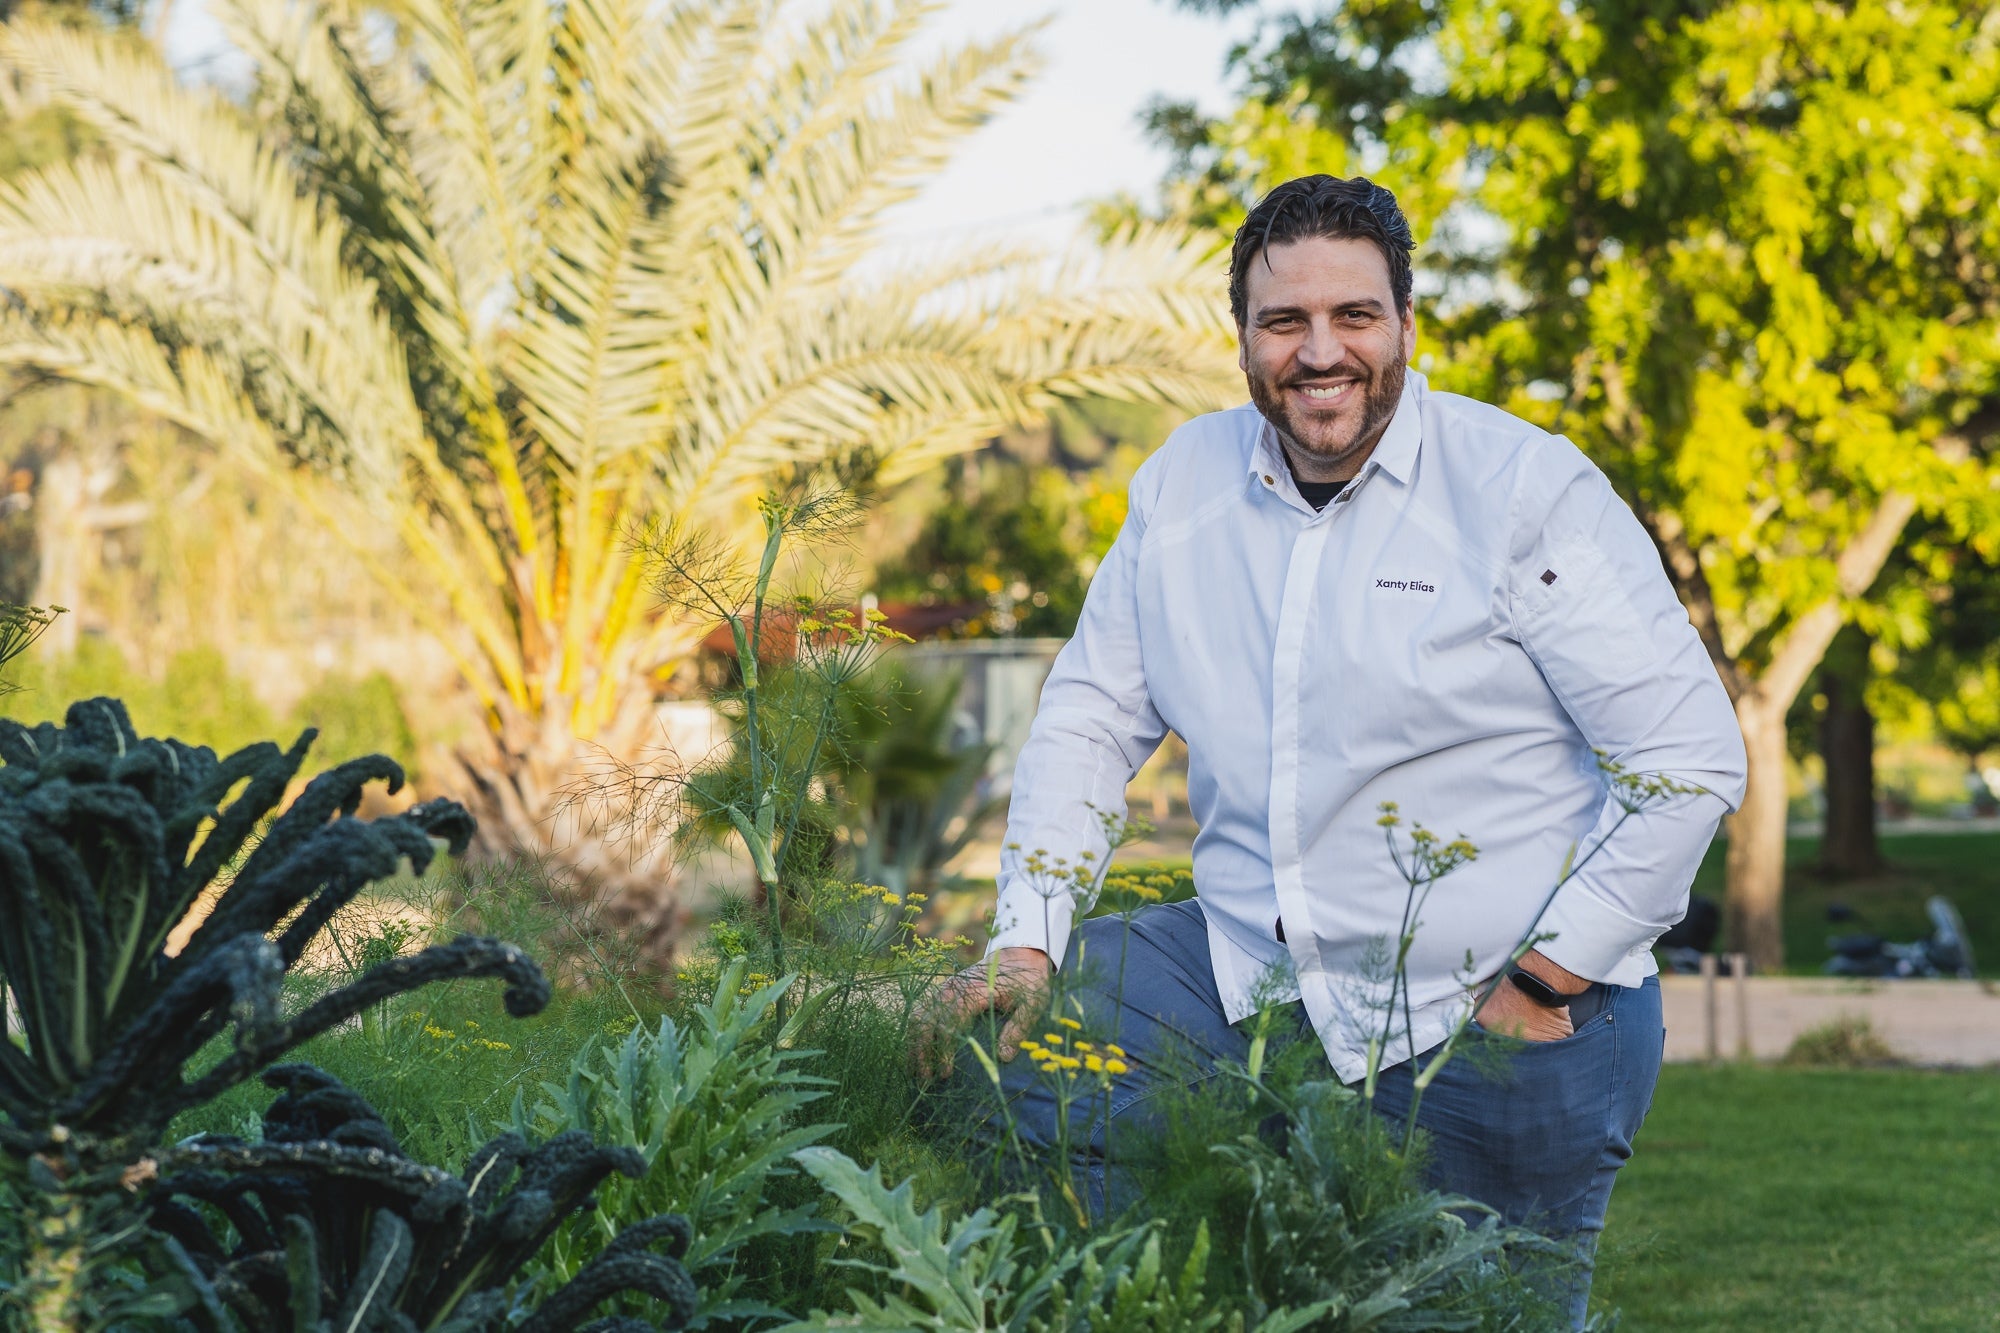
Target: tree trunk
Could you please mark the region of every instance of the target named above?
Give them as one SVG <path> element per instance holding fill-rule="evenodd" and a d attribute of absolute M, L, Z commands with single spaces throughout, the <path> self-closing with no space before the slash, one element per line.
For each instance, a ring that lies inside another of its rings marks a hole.
<path fill-rule="evenodd" d="M 51 626 L 43 640 L 44 652 L 63 658 L 74 653 L 79 643 L 93 578 L 99 566 L 104 532 L 143 522 L 150 512 L 146 502 L 106 503 L 104 499 L 120 478 L 116 456 L 100 448 L 80 452 L 67 449 L 52 455 L 44 465 L 35 492 L 38 569 L 34 603 L 43 606 L 61 606 L 70 611 Z"/>
<path fill-rule="evenodd" d="M 1825 773 L 1825 812 L 1819 866 L 1826 874 L 1843 877 L 1861 877 L 1879 873 L 1882 867 L 1877 838 L 1873 719 L 1864 699 L 1865 669 L 1860 673 L 1835 669 L 1831 654 L 1820 678 L 1827 705 L 1818 732 Z"/>
<path fill-rule="evenodd" d="M 1736 713 L 1745 741 L 1748 762 L 1746 794 L 1738 811 L 1729 819 L 1726 863 L 1728 936 L 1733 948 L 1748 953 L 1754 968 L 1765 973 L 1781 970 L 1784 960 L 1782 911 L 1787 811 L 1785 706 L 1775 706 L 1758 691 L 1747 692 L 1737 697 Z"/>
<path fill-rule="evenodd" d="M 1746 952 L 1759 971 L 1777 971 L 1784 963 L 1782 908 L 1787 800 L 1785 787 L 1786 713 L 1831 647 L 1844 622 L 1840 601 L 1865 596 L 1915 511 L 1915 502 L 1907 493 L 1892 491 L 1884 495 L 1872 515 L 1834 562 L 1839 598 L 1830 598 L 1798 616 L 1775 644 L 1768 664 L 1753 685 L 1732 669 L 1734 702 L 1747 749 L 1748 781 L 1744 804 L 1731 820 L 1727 861 L 1727 918 L 1733 947 Z"/>
<path fill-rule="evenodd" d="M 85 601 L 85 585 L 95 552 L 96 537 L 89 520 L 90 480 L 82 463 L 65 452 L 49 459 L 44 465 L 36 490 L 38 576 L 34 599 L 36 605 L 65 607 L 70 613 L 60 617 L 44 636 L 43 651 L 57 657 L 67 657 L 76 651 Z"/>

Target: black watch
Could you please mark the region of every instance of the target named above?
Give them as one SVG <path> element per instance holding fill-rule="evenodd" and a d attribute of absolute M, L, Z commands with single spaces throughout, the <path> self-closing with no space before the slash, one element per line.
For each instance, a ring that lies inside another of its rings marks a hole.
<path fill-rule="evenodd" d="M 1506 977 L 1521 993 L 1538 1006 L 1554 1009 L 1567 1006 L 1574 997 L 1566 996 L 1532 973 L 1517 965 L 1508 970 Z"/>

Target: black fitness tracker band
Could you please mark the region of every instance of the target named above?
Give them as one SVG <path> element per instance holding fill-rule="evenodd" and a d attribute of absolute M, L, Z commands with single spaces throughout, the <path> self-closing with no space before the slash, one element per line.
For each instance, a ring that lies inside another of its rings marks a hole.
<path fill-rule="evenodd" d="M 1508 980 L 1526 997 L 1539 1006 L 1552 1009 L 1566 1007 L 1573 997 L 1563 995 L 1537 976 L 1515 965 L 1506 974 Z"/>

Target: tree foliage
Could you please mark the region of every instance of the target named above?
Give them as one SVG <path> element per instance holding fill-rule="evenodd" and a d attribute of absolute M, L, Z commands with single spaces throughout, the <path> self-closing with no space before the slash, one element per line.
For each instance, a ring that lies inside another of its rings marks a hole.
<path fill-rule="evenodd" d="M 1906 521 L 1921 512 L 1985 551 L 1997 540 L 1988 465 L 2000 399 L 2000 160 L 1991 151 L 2000 97 L 2000 23 L 1989 6 L 1937 0 L 1911 5 L 1780 3 L 1671 4 L 1390 0 L 1275 21 L 1246 63 L 1259 106 L 1285 105 L 1301 127 L 1276 142 L 1331 145 L 1324 170 L 1366 169 L 1396 189 L 1426 235 L 1428 365 L 1440 386 L 1471 392 L 1572 438 L 1605 469 L 1651 533 L 1736 705 L 1752 755 L 1751 792 L 1731 831 L 1731 927 L 1763 966 L 1778 962 L 1783 825 L 1783 716 L 1837 630 L 1870 592 Z M 1246 114 L 1214 126 L 1168 116 L 1186 156 L 1180 198 L 1220 221 L 1271 181 Z"/>
<path fill-rule="evenodd" d="M 1944 743 L 1973 763 L 2000 744 L 2000 570 L 1969 550 L 1954 546 L 1926 551 L 1919 542 L 1902 572 L 1906 582 L 1918 585 L 1925 601 L 1920 633 L 1905 635 L 1880 647 L 1878 691 L 1892 716 L 1920 719 Z"/>
<path fill-rule="evenodd" d="M 1128 477 L 1140 459 L 1137 449 L 1122 449 L 1094 474 L 1076 477 L 1060 466 L 1026 464 L 996 450 L 948 463 L 943 493 L 908 546 L 878 569 L 874 587 L 885 600 L 961 608 L 961 617 L 949 627 L 952 634 L 967 637 L 1066 637 L 1075 631 L 1090 578 L 1124 520 L 1126 497 L 1117 475 Z"/>

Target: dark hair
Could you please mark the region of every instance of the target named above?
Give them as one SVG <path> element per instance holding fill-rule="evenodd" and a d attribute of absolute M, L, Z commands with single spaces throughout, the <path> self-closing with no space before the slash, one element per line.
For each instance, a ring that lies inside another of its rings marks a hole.
<path fill-rule="evenodd" d="M 1384 253 L 1398 315 L 1408 311 L 1413 285 L 1411 258 L 1414 244 L 1409 225 L 1391 192 L 1363 177 L 1346 179 L 1320 174 L 1292 179 L 1274 188 L 1251 209 L 1234 236 L 1229 273 L 1229 292 L 1232 315 L 1240 328 L 1247 319 L 1247 273 L 1250 265 L 1271 246 L 1312 238 L 1367 239 Z"/>

